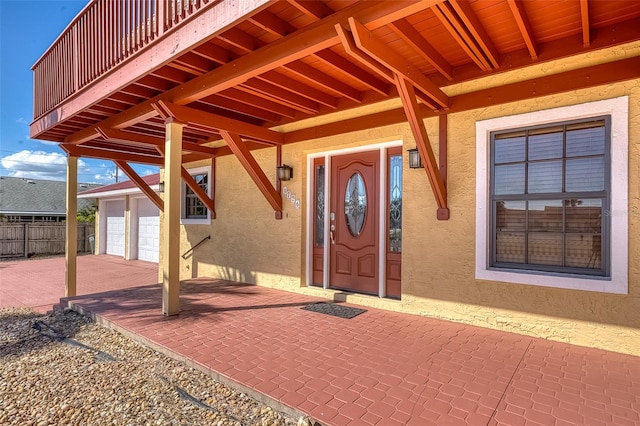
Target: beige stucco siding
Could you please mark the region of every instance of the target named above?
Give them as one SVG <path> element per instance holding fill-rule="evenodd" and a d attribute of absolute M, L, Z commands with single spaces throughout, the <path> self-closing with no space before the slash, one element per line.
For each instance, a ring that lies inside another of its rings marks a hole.
<path fill-rule="evenodd" d="M 450 115 L 448 120 L 448 198 L 451 217 L 448 221 L 436 221 L 436 205 L 425 171 L 408 168 L 405 153 L 403 207 L 402 301 L 396 301 L 361 295 L 348 296 L 353 302 L 546 338 L 640 355 L 640 79 L 605 86 Z M 475 226 L 476 212 L 475 121 L 616 97 L 629 96 L 629 295 L 621 295 L 475 280 Z M 283 146 L 283 162 L 294 166 L 294 179 L 283 184 L 297 197 L 303 199 L 299 210 L 285 197 L 283 220 L 275 220 L 273 210 L 234 156 L 219 158 L 216 163 L 216 219 L 209 225 L 187 225 L 181 227 L 181 253 L 208 235 L 212 238 L 195 251 L 193 256 L 181 262 L 181 278 L 215 277 L 309 293 L 331 296 L 332 291 L 305 287 L 306 207 L 306 157 L 312 153 L 386 141 L 403 140 L 403 153 L 416 145 L 408 125 L 406 123 Z M 275 147 L 252 152 L 268 176 L 275 185 Z M 433 144 L 437 141 L 437 119 L 426 119 L 425 123 Z"/>

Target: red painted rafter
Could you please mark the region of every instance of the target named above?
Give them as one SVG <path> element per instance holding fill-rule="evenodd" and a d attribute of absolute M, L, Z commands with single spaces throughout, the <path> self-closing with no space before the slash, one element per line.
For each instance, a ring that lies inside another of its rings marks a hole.
<path fill-rule="evenodd" d="M 640 67 L 640 57 L 634 57 L 621 60 L 519 82 L 504 85 L 499 88 L 491 88 L 450 97 L 451 107 L 446 113 L 450 114 L 546 96 L 608 84 L 637 78 L 637 71 Z M 396 124 L 406 120 L 403 109 L 396 109 L 374 114 L 289 132 L 285 134 L 285 144 L 304 141 L 317 138 L 335 136 L 340 134 L 368 129 L 373 122 L 380 126 Z M 425 118 L 440 115 L 423 104 L 419 110 Z"/>
<path fill-rule="evenodd" d="M 321 91 L 290 78 L 276 71 L 269 71 L 256 77 L 257 78 L 268 82 L 282 88 L 298 94 L 318 103 L 334 109 L 337 108 L 337 99 Z"/>
<path fill-rule="evenodd" d="M 513 14 L 520 32 L 530 53 L 532 59 L 537 59 L 539 55 L 537 45 L 532 28 L 524 7 L 524 1 L 520 0 L 508 0 L 509 6 Z"/>
<path fill-rule="evenodd" d="M 239 135 L 224 130 L 220 133 L 232 152 L 233 152 L 259 189 L 265 197 L 267 201 L 276 212 L 276 218 L 278 218 L 278 212 L 280 212 L 280 219 L 282 210 L 282 197 L 273 186 L 253 156 L 248 148 L 241 139 Z"/>
<path fill-rule="evenodd" d="M 358 103 L 361 102 L 362 95 L 359 91 L 348 85 L 336 79 L 321 72 L 301 61 L 296 61 L 283 65 L 284 68 L 307 80 L 323 87 L 339 95 L 350 99 Z"/>
<path fill-rule="evenodd" d="M 215 219 L 215 196 L 212 198 L 205 192 L 186 169 L 182 165 L 181 170 L 181 174 L 182 178 L 185 183 L 205 205 L 209 209 L 212 219 Z"/>
<path fill-rule="evenodd" d="M 449 80 L 453 80 L 453 68 L 427 40 L 405 19 L 401 19 L 388 25 L 403 39 L 403 40 L 415 50 L 445 77 Z"/>
<path fill-rule="evenodd" d="M 289 0 L 287 1 L 303 13 L 312 18 L 321 19 L 332 14 L 333 12 L 323 1 L 311 0 Z"/>
<path fill-rule="evenodd" d="M 441 108 L 448 108 L 449 102 L 448 96 L 428 78 L 426 77 L 406 59 L 389 49 L 376 37 L 360 23 L 351 17 L 349 23 L 357 47 L 394 72 L 400 74 L 423 93 L 428 99 L 420 98 L 436 109 Z"/>
<path fill-rule="evenodd" d="M 164 165 L 164 159 L 158 156 L 154 156 L 140 155 L 128 153 L 88 147 L 85 147 L 81 145 L 61 144 L 60 147 L 73 156 L 109 160 L 119 160 L 143 164 L 151 164 L 160 166 Z"/>
<path fill-rule="evenodd" d="M 315 102 L 305 97 L 282 88 L 266 81 L 253 78 L 244 83 L 241 87 L 245 87 L 250 89 L 257 95 L 291 107 L 299 111 L 306 113 L 317 113 L 319 110 L 319 105 Z"/>
<path fill-rule="evenodd" d="M 315 54 L 315 56 L 325 63 L 353 79 L 360 82 L 381 95 L 388 96 L 389 92 L 389 88 L 387 84 L 379 80 L 370 74 L 366 72 L 343 57 L 328 48 Z"/>
<path fill-rule="evenodd" d="M 248 55 L 242 56 L 220 67 L 214 69 L 183 84 L 134 106 L 95 125 L 107 128 L 125 128 L 158 115 L 151 105 L 163 100 L 183 105 L 233 87 L 251 78 L 298 60 L 316 52 L 331 47 L 339 42 L 334 26 L 353 16 L 371 29 L 379 27 L 417 12 L 436 3 L 438 0 L 428 0 L 419 2 L 407 1 L 357 3 L 314 23 L 295 33 L 262 47 Z M 64 138 L 66 143 L 77 144 L 90 140 L 98 136 L 93 127 L 88 127 Z"/>
<path fill-rule="evenodd" d="M 277 115 L 292 118 L 296 117 L 296 112 L 293 108 L 286 106 L 265 98 L 256 96 L 252 91 L 246 88 L 245 87 L 242 91 L 240 85 L 236 88 L 232 88 L 219 92 L 218 95 L 240 102 L 246 103 L 248 105 L 268 111 Z"/>
<path fill-rule="evenodd" d="M 339 24 L 335 26 L 335 27 L 346 53 L 354 59 L 356 60 L 389 82 L 395 84 L 393 73 L 383 65 L 359 49 L 356 45 L 353 37 L 351 34 L 350 30 L 344 28 Z"/>
<path fill-rule="evenodd" d="M 405 79 L 401 76 L 396 74 L 396 82 L 405 113 L 410 126 L 426 171 L 427 175 L 439 209 L 447 209 L 447 190 L 439 170 L 426 130 L 424 126 L 423 117 L 421 116 L 414 89 L 410 82 Z M 438 219 L 442 213 L 438 211 Z"/>
<path fill-rule="evenodd" d="M 114 162 L 145 195 L 158 207 L 160 211 L 164 211 L 164 203 L 161 197 L 154 191 L 150 187 L 125 161 L 119 160 L 114 160 Z"/>
<path fill-rule="evenodd" d="M 269 122 L 277 120 L 280 116 L 273 112 L 247 104 L 247 103 L 234 99 L 225 97 L 218 95 L 213 95 L 201 99 L 199 102 L 216 106 L 230 111 L 235 112 Z"/>
<path fill-rule="evenodd" d="M 489 61 L 491 65 L 489 68 L 499 68 L 499 53 L 477 17 L 471 8 L 470 3 L 466 0 L 448 0 L 449 3 L 457 13 L 468 30 L 483 53 Z"/>
<path fill-rule="evenodd" d="M 580 0 L 581 21 L 582 25 L 582 29 L 583 47 L 587 48 L 591 45 L 589 15 L 588 0 Z"/>
<path fill-rule="evenodd" d="M 255 139 L 274 144 L 282 144 L 283 140 L 283 134 L 258 126 L 203 111 L 180 105 L 159 101 L 157 105 L 161 109 L 169 116 L 180 122 L 192 127 L 203 129 L 224 130 L 237 134 L 249 136 L 253 139 Z"/>

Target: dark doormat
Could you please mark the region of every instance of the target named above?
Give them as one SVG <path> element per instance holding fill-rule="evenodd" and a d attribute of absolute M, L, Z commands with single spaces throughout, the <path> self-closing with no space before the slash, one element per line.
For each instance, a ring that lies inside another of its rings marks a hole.
<path fill-rule="evenodd" d="M 360 314 L 362 314 L 368 310 L 345 306 L 334 303 L 326 302 L 318 302 L 316 303 L 310 304 L 303 307 L 301 309 L 325 314 L 347 319 L 353 318 Z"/>

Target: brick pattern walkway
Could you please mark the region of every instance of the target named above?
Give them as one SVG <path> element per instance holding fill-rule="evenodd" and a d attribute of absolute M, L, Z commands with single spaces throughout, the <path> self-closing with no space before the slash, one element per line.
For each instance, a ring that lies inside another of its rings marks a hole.
<path fill-rule="evenodd" d="M 30 307 L 41 313 L 51 310 L 53 305 L 58 303 L 60 298 L 64 296 L 65 262 L 64 257 L 50 257 L 50 258 L 8 261 L 0 261 L 0 308 L 7 307 Z M 116 256 L 101 255 L 99 256 L 78 256 L 77 261 L 78 274 L 77 279 L 77 293 L 82 295 L 146 284 L 157 283 L 158 264 L 136 260 L 128 261 Z"/>
<path fill-rule="evenodd" d="M 182 311 L 177 317 L 161 316 L 161 291 L 159 286 L 140 287 L 94 296 L 80 296 L 71 302 L 146 340 L 276 401 L 307 414 L 325 425 L 433 425 L 454 424 L 487 425 L 640 425 L 640 358 L 427 318 L 367 308 L 366 312 L 350 320 L 302 310 L 303 306 L 319 299 L 282 291 L 222 281 L 201 279 L 184 282 L 181 289 Z"/>

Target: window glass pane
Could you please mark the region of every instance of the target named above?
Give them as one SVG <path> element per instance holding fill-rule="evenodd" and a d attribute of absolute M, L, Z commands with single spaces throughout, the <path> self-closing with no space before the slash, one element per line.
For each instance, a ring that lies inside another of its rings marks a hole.
<path fill-rule="evenodd" d="M 499 231 L 525 231 L 526 205 L 526 201 L 500 201 L 496 203 L 496 229 Z"/>
<path fill-rule="evenodd" d="M 602 200 L 598 199 L 589 199 L 585 200 L 579 199 L 568 199 L 564 201 L 565 203 L 566 227 L 566 232 L 589 233 L 602 233 Z"/>
<path fill-rule="evenodd" d="M 524 164 L 516 164 L 514 165 L 495 166 L 494 187 L 494 194 L 498 195 L 513 194 L 524 194 L 524 172 L 525 168 Z"/>
<path fill-rule="evenodd" d="M 604 189 L 605 180 L 604 177 L 605 173 L 604 168 L 604 157 L 597 157 L 593 158 L 587 158 L 567 160 L 566 165 L 566 192 L 603 191 Z"/>
<path fill-rule="evenodd" d="M 563 154 L 563 131 L 562 127 L 557 127 L 555 128 L 547 128 L 539 130 L 532 130 L 529 135 L 528 156 L 528 160 L 552 159 L 557 158 L 562 158 Z"/>
<path fill-rule="evenodd" d="M 185 185 L 185 218 L 207 218 L 207 208 L 203 202 L 201 201 L 190 187 Z M 208 174 L 206 173 L 192 175 L 193 178 L 200 187 L 208 194 Z"/>
<path fill-rule="evenodd" d="M 594 269 L 601 269 L 601 234 L 594 234 L 580 233 L 578 234 L 567 234 L 565 242 L 566 246 L 566 251 L 565 266 L 572 267 Z"/>
<path fill-rule="evenodd" d="M 389 198 L 390 202 L 389 209 L 389 251 L 396 252 L 401 252 L 402 246 L 402 157 L 398 155 L 396 156 L 391 156 L 389 160 Z"/>
<path fill-rule="evenodd" d="M 324 244 L 324 205 L 325 207 L 324 198 L 324 165 L 318 165 L 317 164 L 315 174 L 315 241 L 314 243 L 316 247 L 322 247 Z"/>
<path fill-rule="evenodd" d="M 563 211 L 562 200 L 533 200 L 528 202 L 528 229 L 531 233 L 533 231 L 544 232 L 563 232 Z"/>
<path fill-rule="evenodd" d="M 495 242 L 496 246 L 496 262 L 525 263 L 525 235 L 526 201 L 500 201 L 496 203 L 496 238 Z"/>
<path fill-rule="evenodd" d="M 556 233 L 544 232 L 540 233 L 536 232 L 530 232 L 528 235 L 528 263 L 533 264 L 559 266 L 563 266 L 563 255 L 562 251 L 563 237 L 563 233 Z"/>
<path fill-rule="evenodd" d="M 546 162 L 532 163 L 528 164 L 528 193 L 556 193 L 562 191 L 562 161 L 544 161 Z"/>
<path fill-rule="evenodd" d="M 496 262 L 523 263 L 525 262 L 525 236 L 524 232 L 498 231 L 496 234 Z"/>
<path fill-rule="evenodd" d="M 364 181 L 361 175 L 356 172 L 349 179 L 346 185 L 345 192 L 345 217 L 348 229 L 352 236 L 356 237 L 360 235 L 364 226 L 366 216 L 367 200 Z"/>
<path fill-rule="evenodd" d="M 524 161 L 525 159 L 525 133 L 523 132 L 513 134 L 496 136 L 494 143 L 494 160 L 496 164 L 502 163 Z"/>
<path fill-rule="evenodd" d="M 566 145 L 566 153 L 567 157 L 604 154 L 605 144 L 605 133 L 604 120 L 595 122 L 583 123 L 567 126 Z"/>

